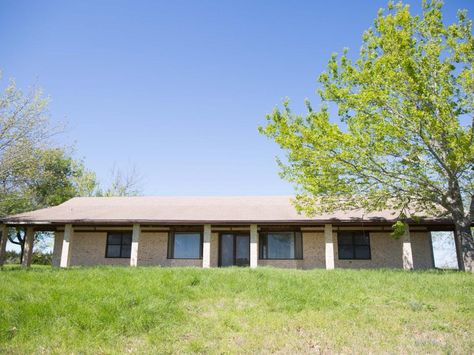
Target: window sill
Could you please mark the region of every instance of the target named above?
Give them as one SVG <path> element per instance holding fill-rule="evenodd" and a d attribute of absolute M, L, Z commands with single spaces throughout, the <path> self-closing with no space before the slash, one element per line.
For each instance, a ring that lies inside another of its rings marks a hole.
<path fill-rule="evenodd" d="M 288 259 L 278 258 L 260 258 L 257 260 L 267 261 L 265 260 L 272 261 L 279 261 L 277 260 L 284 261 L 297 261 L 304 260 L 304 258 L 292 258 Z"/>
<path fill-rule="evenodd" d="M 167 260 L 202 260 L 202 258 L 168 258 L 167 256 Z"/>
<path fill-rule="evenodd" d="M 373 260 L 370 258 L 359 259 L 345 258 L 338 258 L 338 260 L 345 261 L 362 261 Z"/>

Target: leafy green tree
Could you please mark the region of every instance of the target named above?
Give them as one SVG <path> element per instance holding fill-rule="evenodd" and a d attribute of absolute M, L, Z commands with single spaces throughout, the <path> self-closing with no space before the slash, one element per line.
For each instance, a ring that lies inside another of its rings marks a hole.
<path fill-rule="evenodd" d="M 30 196 L 30 206 L 35 209 L 58 205 L 76 196 L 91 196 L 94 194 L 98 184 L 94 173 L 86 169 L 81 161 L 78 161 L 67 155 L 63 149 L 56 148 L 52 149 L 42 150 L 38 152 L 36 167 L 33 172 L 30 183 L 28 187 L 29 191 L 26 195 Z"/>
<path fill-rule="evenodd" d="M 351 58 L 345 48 L 341 56 L 332 55 L 325 72 L 320 75 L 318 92 L 323 103 L 320 109 L 314 111 L 308 101 L 306 115 L 294 115 L 285 101 L 283 110 L 277 109 L 267 117 L 267 125 L 259 128 L 261 132 L 276 141 L 287 153 L 287 159 L 279 162 L 282 168 L 282 176 L 297 186 L 296 207 L 308 214 L 332 211 L 336 209 L 362 209 L 374 211 L 386 208 L 398 211 L 399 222 L 395 223 L 395 236 L 403 232 L 403 221 L 427 213 L 451 217 L 455 227 L 455 237 L 459 269 L 474 271 L 474 243 L 470 227 L 473 223 L 474 211 L 474 43 L 472 31 L 472 22 L 465 11 L 459 11 L 457 21 L 449 26 L 443 23 L 441 1 L 423 1 L 422 16 L 412 16 L 407 5 L 389 3 L 387 10 L 380 10 L 372 27 L 363 34 L 363 43 L 357 58 Z M 331 107 L 337 108 L 340 123 L 329 120 Z"/>
<path fill-rule="evenodd" d="M 30 165 L 17 173 L 15 186 L 1 193 L 0 206 L 1 215 L 8 215 L 36 209 L 54 206 L 62 203 L 67 200 L 76 196 L 90 196 L 95 195 L 98 185 L 95 174 L 85 168 L 83 163 L 72 158 L 61 148 L 51 148 L 49 149 L 36 149 L 30 153 Z"/>
<path fill-rule="evenodd" d="M 76 196 L 90 196 L 94 194 L 98 186 L 94 173 L 86 170 L 83 163 L 75 160 L 66 154 L 65 150 L 58 148 L 51 149 L 38 149 L 32 153 L 31 166 L 22 171 L 22 179 L 17 179 L 18 183 L 15 189 L 11 191 L 9 196 L 1 200 L 3 202 L 1 206 L 5 214 L 11 214 L 58 205 Z M 23 256 L 25 237 L 25 232 L 23 228 L 18 227 L 10 230 L 9 238 L 10 242 L 19 246 L 21 251 L 20 256 L 20 261 Z M 43 241 L 49 237 L 49 233 L 36 233 L 34 242 Z"/>

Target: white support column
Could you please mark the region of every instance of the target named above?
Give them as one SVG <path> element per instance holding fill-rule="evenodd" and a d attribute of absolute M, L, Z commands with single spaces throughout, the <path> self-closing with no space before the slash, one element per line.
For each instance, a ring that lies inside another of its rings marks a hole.
<path fill-rule="evenodd" d="M 250 224 L 250 267 L 255 269 L 258 265 L 258 228 L 256 224 L 252 224 L 251 226 Z"/>
<path fill-rule="evenodd" d="M 132 238 L 131 251 L 130 266 L 135 268 L 138 264 L 138 251 L 139 243 L 141 232 L 141 228 L 140 224 L 135 224 L 133 225 Z"/>
<path fill-rule="evenodd" d="M 24 252 L 22 264 L 23 267 L 30 267 L 32 259 L 34 236 L 35 232 L 33 227 L 29 226 L 26 229 L 25 241 L 24 248 Z"/>
<path fill-rule="evenodd" d="M 331 270 L 335 268 L 334 256 L 334 248 L 333 231 L 332 224 L 325 224 L 324 228 L 325 246 L 325 253 L 326 269 L 331 269 Z"/>
<path fill-rule="evenodd" d="M 62 250 L 60 263 L 60 267 L 65 268 L 70 266 L 71 250 L 73 239 L 74 230 L 71 224 L 66 224 L 65 226 L 63 240 Z"/>
<path fill-rule="evenodd" d="M 0 267 L 4 265 L 5 259 L 6 246 L 8 238 L 8 226 L 4 224 L 2 224 L 1 229 L 0 252 Z"/>
<path fill-rule="evenodd" d="M 402 237 L 402 250 L 403 264 L 403 268 L 407 270 L 412 270 L 413 268 L 413 258 L 411 240 L 409 225 L 407 223 L 405 226 L 405 231 Z"/>
<path fill-rule="evenodd" d="M 202 264 L 203 268 L 210 268 L 210 256 L 211 250 L 210 246 L 211 240 L 211 226 L 210 224 L 206 224 L 204 225 L 203 244 L 203 257 Z"/>

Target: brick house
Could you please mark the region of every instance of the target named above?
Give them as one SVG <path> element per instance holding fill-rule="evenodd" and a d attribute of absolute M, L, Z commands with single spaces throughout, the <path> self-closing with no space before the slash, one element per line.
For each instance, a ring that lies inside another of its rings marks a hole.
<path fill-rule="evenodd" d="M 26 227 L 26 237 L 24 266 L 30 266 L 34 233 L 38 231 L 53 231 L 55 235 L 53 265 L 64 267 L 81 265 L 180 266 L 210 267 L 227 266 L 269 266 L 308 269 L 317 268 L 386 268 L 425 269 L 434 267 L 431 231 L 453 230 L 453 224 L 446 218 L 428 217 L 405 221 L 409 227 L 401 239 L 390 238 L 391 227 L 396 216 L 393 212 L 365 213 L 358 211 L 339 212 L 310 218 L 297 213 L 289 197 L 252 196 L 248 197 L 108 197 L 74 198 L 58 206 L 3 218 L 0 257 L 4 256 L 7 228 L 20 225 Z"/>

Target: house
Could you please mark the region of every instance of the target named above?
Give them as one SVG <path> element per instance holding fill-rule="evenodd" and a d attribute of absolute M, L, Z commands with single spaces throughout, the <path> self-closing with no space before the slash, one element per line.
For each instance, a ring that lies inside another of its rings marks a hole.
<path fill-rule="evenodd" d="M 29 267 L 35 231 L 53 231 L 55 235 L 53 264 L 62 267 L 81 265 L 116 265 L 145 266 L 149 265 L 209 267 L 226 266 L 267 266 L 308 269 L 317 268 L 386 268 L 424 269 L 434 267 L 431 231 L 453 230 L 453 223 L 444 218 L 430 217 L 405 221 L 408 227 L 403 238 L 395 239 L 389 235 L 396 216 L 393 211 L 382 211 L 378 213 L 365 213 L 359 210 L 338 212 L 310 218 L 297 213 L 289 197 L 252 196 L 248 197 L 88 197 L 74 198 L 58 206 L 15 215 L 3 219 L 1 252 L 0 256 L 4 256 L 7 228 L 20 225 L 26 228 L 26 237 L 24 265 Z"/>

